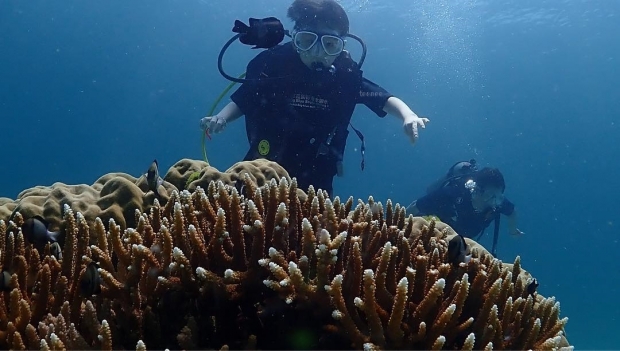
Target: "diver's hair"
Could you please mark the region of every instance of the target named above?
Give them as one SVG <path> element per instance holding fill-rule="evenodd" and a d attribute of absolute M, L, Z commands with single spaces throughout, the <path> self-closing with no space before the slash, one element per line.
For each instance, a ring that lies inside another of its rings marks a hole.
<path fill-rule="evenodd" d="M 334 0 L 295 0 L 289 8 L 287 14 L 290 19 L 295 22 L 295 28 L 296 30 L 314 27 L 318 25 L 324 25 L 337 31 L 341 35 L 349 33 L 349 19 L 344 9 L 339 3 Z"/>
<path fill-rule="evenodd" d="M 473 178 L 476 183 L 481 189 L 485 189 L 492 186 L 500 188 L 502 192 L 505 190 L 505 181 L 503 176 L 501 172 L 496 168 L 486 167 L 475 173 Z"/>

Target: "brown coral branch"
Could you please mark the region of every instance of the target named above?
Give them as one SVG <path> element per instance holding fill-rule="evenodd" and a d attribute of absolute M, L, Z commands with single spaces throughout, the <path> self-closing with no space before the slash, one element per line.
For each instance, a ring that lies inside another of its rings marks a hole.
<path fill-rule="evenodd" d="M 8 272 L 11 293 L 0 294 L 0 315 L 10 322 L 0 321 L 0 342 L 3 347 L 69 348 L 129 349 L 194 347 L 212 349 L 257 347 L 266 348 L 293 348 L 289 339 L 280 336 L 294 334 L 296 330 L 312 330 L 318 341 L 304 348 L 334 348 L 401 349 L 558 347 L 563 341 L 563 329 L 567 319 L 559 319 L 559 305 L 552 299 L 531 298 L 526 292 L 528 274 L 520 268 L 520 258 L 509 268 L 477 248 L 470 263 L 455 265 L 448 262 L 448 237 L 455 234 L 440 223 L 406 215 L 403 207 L 388 200 L 384 206 L 370 197 L 366 203 L 359 201 L 354 209 L 351 197 L 343 204 L 338 197 L 331 200 L 324 191 L 310 188 L 307 194 L 298 194 L 296 180 L 274 179 L 259 187 L 249 175 L 241 173 L 245 188 L 242 194 L 222 180 L 209 183 L 207 190 L 172 192 L 162 207 L 157 199 L 146 213 L 129 211 L 131 219 L 119 219 L 118 223 L 136 223 L 123 230 L 110 219 L 107 231 L 101 218 L 89 223 L 83 215 L 65 206 L 63 227 L 67 235 L 61 258 L 52 257 L 48 246 L 41 253 L 25 242 L 17 227 L 7 230 L 0 221 L 0 231 L 8 231 L 0 243 L 2 270 Z M 82 298 L 79 287 L 89 281 L 101 285 L 101 294 Z M 92 261 L 101 267 L 93 272 L 85 270 Z M 89 246 L 90 234 L 95 236 L 95 245 Z M 24 220 L 18 213 L 16 223 Z"/>

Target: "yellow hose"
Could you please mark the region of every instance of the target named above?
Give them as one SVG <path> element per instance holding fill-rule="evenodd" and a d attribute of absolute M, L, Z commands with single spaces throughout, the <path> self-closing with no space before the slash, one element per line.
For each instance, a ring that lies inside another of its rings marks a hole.
<path fill-rule="evenodd" d="M 237 82 L 231 82 L 222 92 L 217 98 L 211 107 L 211 108 L 207 116 L 213 116 L 213 114 L 217 106 L 224 97 L 236 83 Z M 208 160 L 206 149 L 206 144 L 205 139 L 206 135 L 206 131 L 202 131 L 202 148 L 203 158 L 207 165 L 211 165 L 210 164 Z M 242 79 L 243 78 L 244 78 L 246 74 L 244 71 L 238 78 Z"/>

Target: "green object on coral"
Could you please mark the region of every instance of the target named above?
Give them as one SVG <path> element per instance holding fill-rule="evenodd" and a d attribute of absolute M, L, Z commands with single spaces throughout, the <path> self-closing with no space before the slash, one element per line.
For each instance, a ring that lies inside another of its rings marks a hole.
<path fill-rule="evenodd" d="M 440 218 L 436 216 L 432 215 L 427 215 L 429 216 L 423 216 L 421 217 L 428 221 L 431 222 L 429 221 L 441 222 Z"/>
<path fill-rule="evenodd" d="M 185 184 L 185 189 L 188 189 L 189 185 L 194 181 L 200 178 L 201 177 L 201 173 L 200 171 L 196 171 L 196 172 L 191 173 Z"/>

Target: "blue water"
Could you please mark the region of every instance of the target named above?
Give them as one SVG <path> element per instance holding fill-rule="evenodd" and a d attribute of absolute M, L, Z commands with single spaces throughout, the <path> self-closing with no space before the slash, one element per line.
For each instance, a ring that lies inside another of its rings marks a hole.
<path fill-rule="evenodd" d="M 614 119 L 620 116 L 620 39 L 620 2 L 610 0 L 566 1 L 515 0 L 475 1 L 440 0 L 342 1 L 350 16 L 352 32 L 364 38 L 369 50 L 364 67 L 365 75 L 407 102 L 419 114 L 432 119 L 412 148 L 395 117 L 380 119 L 363 107 L 359 107 L 352 121 L 366 136 L 366 170 L 360 171 L 359 141 L 352 132 L 347 145 L 345 177 L 335 180 L 335 194 L 345 197 L 387 199 L 406 204 L 423 193 L 425 186 L 458 160 L 476 158 L 481 165 L 500 167 L 507 181 L 506 195 L 517 205 L 523 237 L 500 236 L 499 257 L 508 262 L 521 255 L 524 267 L 538 278 L 542 295 L 558 297 L 563 315 L 570 318 L 567 329 L 570 342 L 580 349 L 617 349 L 616 333 L 620 328 L 619 286 L 620 190 L 619 123 Z M 91 183 L 104 173 L 120 171 L 138 176 L 156 157 L 164 170 L 181 158 L 201 159 L 199 121 L 228 82 L 220 76 L 215 65 L 220 47 L 230 37 L 233 20 L 276 15 L 290 28 L 284 14 L 290 1 L 190 1 L 91 1 L 25 1 L 1 0 L 0 5 L 0 142 L 3 151 L 0 196 L 15 198 L 21 190 L 37 185 Z M 208 143 L 210 162 L 222 171 L 244 156 L 247 146 L 242 119 Z M 242 72 L 256 51 L 234 44 L 225 57 L 225 68 L 232 76 Z M 350 41 L 355 56 L 360 50 Z M 481 243 L 491 244 L 488 235 Z"/>

